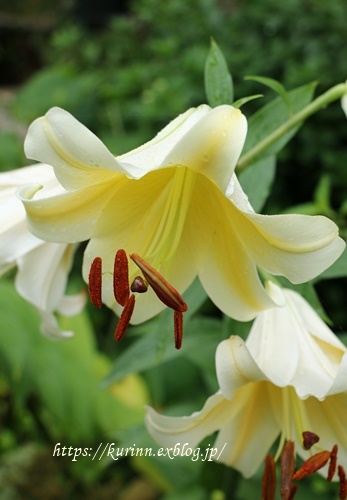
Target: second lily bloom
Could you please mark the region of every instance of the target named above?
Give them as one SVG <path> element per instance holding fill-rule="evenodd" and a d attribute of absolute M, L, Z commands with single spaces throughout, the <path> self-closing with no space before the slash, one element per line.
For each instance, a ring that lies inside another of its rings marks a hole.
<path fill-rule="evenodd" d="M 293 441 L 298 454 L 305 460 L 315 451 L 315 445 L 309 453 L 303 443 L 302 433 L 309 431 L 320 436 L 319 449 L 331 450 L 336 443 L 339 449 L 339 463 L 347 468 L 347 349 L 301 296 L 292 290 L 281 289 L 270 283 L 269 292 L 273 299 L 282 303 L 281 307 L 272 308 L 259 314 L 256 318 L 246 342 L 235 335 L 219 343 L 216 354 L 216 368 L 220 391 L 208 398 L 202 410 L 185 417 L 171 417 L 162 415 L 148 407 L 146 421 L 148 430 L 161 446 L 170 447 L 178 443 L 184 443 L 193 448 L 208 435 L 219 431 L 214 447 L 221 451 L 220 461 L 239 470 L 246 477 L 253 475 L 264 460 L 274 442 L 279 438 L 278 457 L 286 440 Z"/>

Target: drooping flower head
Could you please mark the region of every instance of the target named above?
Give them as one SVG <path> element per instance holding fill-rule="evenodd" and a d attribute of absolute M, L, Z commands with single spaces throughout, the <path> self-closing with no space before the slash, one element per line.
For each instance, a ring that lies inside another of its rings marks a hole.
<path fill-rule="evenodd" d="M 220 343 L 216 353 L 216 368 L 220 390 L 207 400 L 202 410 L 186 417 L 169 417 L 158 414 L 154 409 L 148 408 L 146 420 L 148 430 L 160 445 L 169 447 L 179 443 L 187 443 L 192 449 L 206 436 L 219 431 L 214 447 L 221 451 L 220 461 L 241 471 L 244 476 L 248 477 L 255 473 L 275 441 L 280 436 L 280 449 L 286 440 L 294 441 L 297 453 L 305 460 L 310 454 L 303 446 L 302 433 L 309 431 L 318 435 L 322 449 L 331 450 L 334 444 L 339 444 L 339 462 L 346 468 L 347 464 L 347 432 L 345 424 L 347 417 L 347 349 L 298 293 L 286 289 L 282 290 L 271 284 L 269 292 L 274 299 L 283 303 L 282 307 L 275 307 L 261 313 L 256 318 L 246 342 L 235 336 Z"/>
<path fill-rule="evenodd" d="M 240 110 L 226 105 L 212 109 L 204 105 L 178 116 L 151 141 L 133 151 L 115 158 L 95 136 L 68 113 L 56 107 L 30 125 L 25 144 L 26 156 L 52 165 L 59 181 L 67 193 L 38 200 L 33 196 L 41 186 L 27 186 L 20 194 L 25 206 L 31 231 L 40 238 L 68 244 L 90 239 L 84 255 L 83 275 L 86 281 L 94 258 L 101 257 L 105 274 L 102 293 L 102 301 L 119 313 L 120 309 L 113 296 L 112 273 L 114 255 L 121 247 L 128 254 L 138 254 L 163 276 L 182 294 L 197 275 L 209 296 L 222 311 L 239 320 L 247 320 L 274 304 L 259 279 L 257 266 L 275 275 L 283 275 L 296 284 L 316 276 L 334 262 L 343 251 L 344 243 L 339 237 L 336 225 L 327 218 L 298 215 L 266 216 L 255 214 L 234 173 L 246 136 L 247 122 Z M 163 307 L 151 291 L 143 296 L 133 315 L 134 324 L 156 315 Z M 130 282 L 136 277 L 136 265 L 130 264 Z"/>
<path fill-rule="evenodd" d="M 46 242 L 35 237 L 27 228 L 25 210 L 15 193 L 19 187 L 35 180 L 43 183 L 48 193 L 52 195 L 63 191 L 56 178 L 52 168 L 48 165 L 34 165 L 11 171 L 0 173 L 0 276 L 13 267 L 18 266 L 15 284 L 20 295 L 36 307 L 41 317 L 41 330 L 47 335 L 53 337 L 70 337 L 73 332 L 63 331 L 59 328 L 54 312 L 59 312 L 66 316 L 77 314 L 85 304 L 85 294 L 73 295 L 65 295 L 68 274 L 71 268 L 75 245 Z"/>

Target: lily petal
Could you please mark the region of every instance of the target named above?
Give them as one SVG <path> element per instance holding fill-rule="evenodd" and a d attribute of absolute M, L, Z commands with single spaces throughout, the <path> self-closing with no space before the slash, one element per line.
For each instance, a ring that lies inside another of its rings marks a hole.
<path fill-rule="evenodd" d="M 96 136 L 69 113 L 62 109 L 54 107 L 43 117 L 37 119 L 30 126 L 24 144 L 25 153 L 28 158 L 52 165 L 59 181 L 65 189 L 70 190 L 88 186 L 111 179 L 115 172 L 133 176 L 139 173 L 135 167 L 126 168 L 120 164 L 101 141 Z"/>
<path fill-rule="evenodd" d="M 270 295 L 274 298 L 281 295 L 285 300 L 285 305 L 262 312 L 255 320 L 247 340 L 246 345 L 260 368 L 273 383 L 280 387 L 293 386 L 301 400 L 311 395 L 323 400 L 327 395 L 347 390 L 346 366 L 346 347 L 340 342 L 332 331 L 328 328 L 311 307 L 298 293 L 288 289 L 281 289 L 269 281 L 267 285 Z"/>
<path fill-rule="evenodd" d="M 326 396 L 342 393 L 347 393 L 347 353 L 346 351 L 342 358 L 337 372 L 334 379 L 333 383 L 330 388 L 325 395 Z"/>
<path fill-rule="evenodd" d="M 347 435 L 346 431 L 347 411 L 347 393 L 342 393 L 331 396 L 323 401 L 319 401 L 312 397 L 305 400 L 306 412 L 310 417 L 310 421 L 312 430 L 319 435 L 320 439 L 319 444 L 322 449 L 332 450 L 333 445 L 338 444 L 338 462 L 347 470 Z M 306 459 L 305 453 L 298 442 L 297 451 L 302 458 Z M 324 475 L 324 470 L 321 471 Z"/>
<path fill-rule="evenodd" d="M 268 395 L 268 388 L 266 383 L 251 383 L 238 389 L 231 401 L 225 399 L 219 392 L 208 398 L 202 410 L 187 417 L 169 417 L 158 414 L 154 409 L 147 407 L 145 420 L 148 431 L 157 442 L 166 447 L 172 447 L 179 445 L 194 448 L 200 441 L 214 432 L 220 430 L 217 438 L 213 446 L 218 451 L 214 458 L 239 470 L 246 477 L 251 476 L 259 466 L 278 435 L 280 429 L 275 418 L 271 413 L 271 407 Z"/>
<path fill-rule="evenodd" d="M 224 194 L 232 176 L 243 147 L 247 132 L 247 123 L 246 119 L 239 109 L 224 105 L 213 109 L 185 134 L 163 161 L 163 165 L 170 166 L 185 166 L 194 171 L 205 175 L 217 185 Z"/>
<path fill-rule="evenodd" d="M 55 310 L 60 310 L 63 314 L 70 313 L 69 315 L 77 314 L 84 307 L 86 298 L 84 294 L 64 298 L 64 294 L 66 287 L 68 274 L 71 268 L 73 255 L 75 249 L 72 245 L 68 245 L 49 243 L 44 243 L 39 246 L 24 256 L 18 259 L 18 272 L 16 276 L 15 284 L 19 294 L 38 309 L 41 317 L 41 331 L 47 335 L 54 338 L 69 337 L 73 336 L 73 332 L 63 331 L 59 328 L 58 322 L 53 314 Z"/>
<path fill-rule="evenodd" d="M 218 215 L 218 219 L 215 214 L 214 229 L 214 238 L 209 246 L 208 256 L 199 272 L 199 278 L 204 288 L 209 296 L 217 306 L 221 310 L 226 314 L 240 321 L 247 321 L 254 318 L 259 312 L 276 305 L 272 298 L 266 292 L 260 280 L 255 263 L 250 256 L 250 251 L 240 242 L 239 233 L 243 229 L 238 226 L 243 223 L 238 218 L 237 208 L 220 194 L 214 201 L 214 213 Z"/>
<path fill-rule="evenodd" d="M 64 293 L 66 286 L 67 278 L 67 274 L 71 267 L 72 263 L 73 249 L 71 245 L 67 246 L 61 244 L 45 243 L 40 246 L 29 253 L 23 258 L 20 258 L 18 262 L 19 271 L 16 277 L 16 286 L 21 296 L 39 308 L 45 310 L 52 312 L 56 307 Z"/>
<path fill-rule="evenodd" d="M 85 304 L 85 295 L 82 293 L 74 296 L 64 297 L 67 277 L 71 267 L 74 249 L 73 245 L 68 245 L 47 243 L 37 238 L 30 233 L 26 225 L 26 215 L 23 205 L 15 195 L 17 187 L 35 180 L 44 182 L 46 187 L 45 191 L 50 195 L 54 195 L 63 191 L 54 174 L 52 167 L 47 165 L 35 165 L 0 174 L 0 225 L 1 229 L 0 262 L 0 273 L 16 265 L 18 269 L 15 282 L 17 290 L 21 296 L 36 307 L 41 317 L 41 331 L 54 338 L 71 337 L 74 333 L 61 330 L 54 315 L 55 310 L 67 314 L 77 314 Z"/>
<path fill-rule="evenodd" d="M 249 382 L 268 380 L 265 374 L 260 370 L 245 343 L 239 336 L 232 336 L 227 340 L 222 341 L 218 346 L 216 352 L 216 367 L 218 382 L 221 390 L 224 396 L 229 399 L 233 396 L 236 390 L 243 385 Z"/>
<path fill-rule="evenodd" d="M 14 265 L 19 257 L 24 255 L 43 243 L 37 238 L 27 230 L 25 209 L 22 204 L 15 195 L 18 186 L 31 182 L 38 179 L 45 183 L 47 194 L 53 195 L 62 191 L 51 166 L 40 164 L 0 173 L 0 204 L 1 208 L 0 215 L 1 240 L 0 245 L 0 275 L 10 264 Z"/>
<path fill-rule="evenodd" d="M 78 191 L 62 194 L 57 196 L 40 199 L 33 198 L 37 191 L 41 189 L 41 185 L 29 185 L 23 186 L 18 190 L 17 194 L 19 198 L 23 203 L 28 217 L 28 226 L 34 235 L 43 240 L 65 243 L 71 243 L 80 242 L 90 238 L 100 215 L 107 200 L 113 196 L 117 188 L 107 183 L 100 183 L 93 186 L 88 187 L 83 190 L 83 195 Z M 122 180 L 118 183 L 121 184 Z"/>
<path fill-rule="evenodd" d="M 323 216 L 285 215 L 266 216 L 252 213 L 240 213 L 240 237 L 258 266 L 275 275 L 282 275 L 286 277 L 293 283 L 301 283 L 311 280 L 330 266 L 342 253 L 345 247 L 344 241 L 338 237 L 338 227 L 330 220 Z"/>
<path fill-rule="evenodd" d="M 264 460 L 266 455 L 278 436 L 280 428 L 271 410 L 271 402 L 269 396 L 269 391 L 271 388 L 268 383 L 260 382 L 247 385 L 237 390 L 229 405 L 233 407 L 234 416 L 229 422 L 221 425 L 220 431 L 214 445 L 217 450 L 223 450 L 221 454 L 218 458 L 219 461 L 233 467 L 242 473 L 244 477 L 248 478 L 254 474 Z M 237 407 L 238 411 L 234 408 Z"/>
<path fill-rule="evenodd" d="M 191 108 L 174 119 L 157 134 L 154 138 L 143 145 L 123 155 L 117 157 L 118 161 L 129 163 L 133 165 L 147 173 L 164 165 L 164 160 L 176 145 L 185 135 L 192 128 L 205 116 L 212 110 L 208 105 L 202 105 L 196 108 Z"/>
<path fill-rule="evenodd" d="M 146 413 L 145 422 L 148 430 L 152 437 L 164 446 L 169 447 L 173 446 L 178 443 L 188 443 L 188 446 L 193 448 L 205 437 L 211 434 L 220 428 L 222 422 L 227 422 L 233 417 L 234 411 L 232 405 L 219 392 L 208 398 L 202 410 L 194 413 L 190 416 L 177 418 L 178 417 L 170 417 L 158 414 L 155 410 L 150 407 L 146 407 Z"/>

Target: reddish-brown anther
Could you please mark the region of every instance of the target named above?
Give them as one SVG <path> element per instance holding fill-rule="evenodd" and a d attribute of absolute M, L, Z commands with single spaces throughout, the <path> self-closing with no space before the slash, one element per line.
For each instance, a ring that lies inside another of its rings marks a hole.
<path fill-rule="evenodd" d="M 176 349 L 180 349 L 182 344 L 183 334 L 183 313 L 180 311 L 176 311 L 175 309 L 174 314 L 174 331 L 175 347 Z"/>
<path fill-rule="evenodd" d="M 339 499 L 342 500 L 346 500 L 347 498 L 347 485 L 346 474 L 344 469 L 343 466 L 339 465 L 338 468 L 338 474 L 340 482 L 339 491 Z"/>
<path fill-rule="evenodd" d="M 137 293 L 143 293 L 147 292 L 148 288 L 147 284 L 145 282 L 141 276 L 136 276 L 133 281 L 130 288 L 132 292 Z"/>
<path fill-rule="evenodd" d="M 327 481 L 332 481 L 334 475 L 336 470 L 337 460 L 338 445 L 334 445 L 331 452 L 330 456 L 330 460 L 327 478 Z"/>
<path fill-rule="evenodd" d="M 310 431 L 306 431 L 302 433 L 303 439 L 303 446 L 305 450 L 310 450 L 312 446 L 318 442 L 319 442 L 320 439 L 318 435 Z"/>
<path fill-rule="evenodd" d="M 288 498 L 288 500 L 293 500 L 298 486 L 297 484 L 293 484 L 291 487 L 290 494 Z"/>
<path fill-rule="evenodd" d="M 119 249 L 115 255 L 114 268 L 113 279 L 113 283 L 114 295 L 117 302 L 124 307 L 128 301 L 130 293 L 129 288 L 129 280 L 128 261 L 126 253 L 123 249 Z"/>
<path fill-rule="evenodd" d="M 114 335 L 115 340 L 120 341 L 124 335 L 129 325 L 133 312 L 135 304 L 135 295 L 131 294 L 122 312 L 117 325 Z"/>
<path fill-rule="evenodd" d="M 275 500 L 276 484 L 276 467 L 274 458 L 271 455 L 267 455 L 265 459 L 265 467 L 262 480 L 262 500 Z"/>
<path fill-rule="evenodd" d="M 293 476 L 293 480 L 300 480 L 307 476 L 312 474 L 324 466 L 328 461 L 332 452 L 326 451 L 322 451 L 312 456 L 303 463 L 301 467 L 297 470 Z"/>
<path fill-rule="evenodd" d="M 98 308 L 102 308 L 102 260 L 100 257 L 96 257 L 92 262 L 89 274 L 88 281 L 88 287 L 90 299 L 93 305 Z"/>
<path fill-rule="evenodd" d="M 176 311 L 184 312 L 187 311 L 188 307 L 184 300 L 178 292 L 164 277 L 142 258 L 136 254 L 131 254 L 130 257 L 141 270 L 145 278 L 160 300 L 166 305 Z"/>
<path fill-rule="evenodd" d="M 281 457 L 281 484 L 280 488 L 282 500 L 288 500 L 291 498 L 292 482 L 295 467 L 295 463 L 294 442 L 289 440 L 285 444 Z"/>

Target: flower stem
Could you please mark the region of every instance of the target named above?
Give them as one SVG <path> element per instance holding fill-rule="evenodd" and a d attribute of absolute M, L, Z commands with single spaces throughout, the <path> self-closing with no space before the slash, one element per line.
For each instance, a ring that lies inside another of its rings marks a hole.
<path fill-rule="evenodd" d="M 240 172 L 253 162 L 258 156 L 276 141 L 287 133 L 293 128 L 328 104 L 340 98 L 347 93 L 347 83 L 341 83 L 331 88 L 313 101 L 297 113 L 289 118 L 289 119 L 250 150 L 241 157 L 236 167 L 238 172 Z"/>

